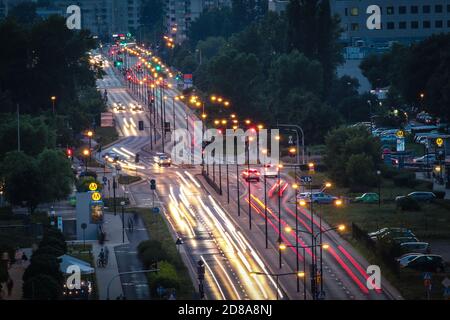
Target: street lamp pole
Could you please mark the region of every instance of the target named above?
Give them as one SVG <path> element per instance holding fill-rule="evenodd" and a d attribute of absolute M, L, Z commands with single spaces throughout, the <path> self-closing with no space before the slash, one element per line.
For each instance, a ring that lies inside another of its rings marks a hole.
<path fill-rule="evenodd" d="M 121 201 L 122 213 L 122 238 L 124 244 L 125 242 L 125 228 L 124 215 L 124 211 L 125 201 Z"/>

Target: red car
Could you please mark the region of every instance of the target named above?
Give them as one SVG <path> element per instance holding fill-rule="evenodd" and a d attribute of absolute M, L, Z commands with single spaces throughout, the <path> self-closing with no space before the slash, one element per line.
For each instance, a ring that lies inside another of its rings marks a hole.
<path fill-rule="evenodd" d="M 242 172 L 242 177 L 248 182 L 253 180 L 259 182 L 260 180 L 260 172 L 256 169 L 247 169 Z"/>

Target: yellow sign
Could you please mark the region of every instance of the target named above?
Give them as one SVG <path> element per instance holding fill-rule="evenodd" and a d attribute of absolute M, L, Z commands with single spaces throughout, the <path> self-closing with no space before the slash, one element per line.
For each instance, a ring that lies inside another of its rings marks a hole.
<path fill-rule="evenodd" d="M 437 138 L 436 140 L 436 144 L 440 147 L 443 145 L 444 141 L 442 138 Z"/>
<path fill-rule="evenodd" d="M 402 130 L 398 130 L 400 131 L 397 131 L 396 136 L 399 138 L 404 138 L 404 132 Z"/>
<path fill-rule="evenodd" d="M 97 201 L 101 200 L 102 197 L 100 193 L 98 192 L 93 192 L 91 196 L 92 200 Z"/>
<path fill-rule="evenodd" d="M 98 189 L 98 185 L 95 183 L 93 182 L 89 184 L 89 190 L 92 191 L 96 191 Z"/>

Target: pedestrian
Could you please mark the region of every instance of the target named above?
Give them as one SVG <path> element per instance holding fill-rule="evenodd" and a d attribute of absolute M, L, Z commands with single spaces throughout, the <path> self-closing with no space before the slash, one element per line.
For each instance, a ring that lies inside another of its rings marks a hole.
<path fill-rule="evenodd" d="M 14 286 L 14 282 L 10 276 L 7 282 L 7 286 L 8 296 L 11 296 L 13 287 Z"/>

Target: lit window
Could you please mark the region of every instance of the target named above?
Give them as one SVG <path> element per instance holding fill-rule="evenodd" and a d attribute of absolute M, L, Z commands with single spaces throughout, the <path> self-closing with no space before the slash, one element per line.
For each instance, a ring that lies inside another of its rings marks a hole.
<path fill-rule="evenodd" d="M 355 7 L 351 9 L 351 16 L 358 16 L 359 14 L 359 9 Z"/>

